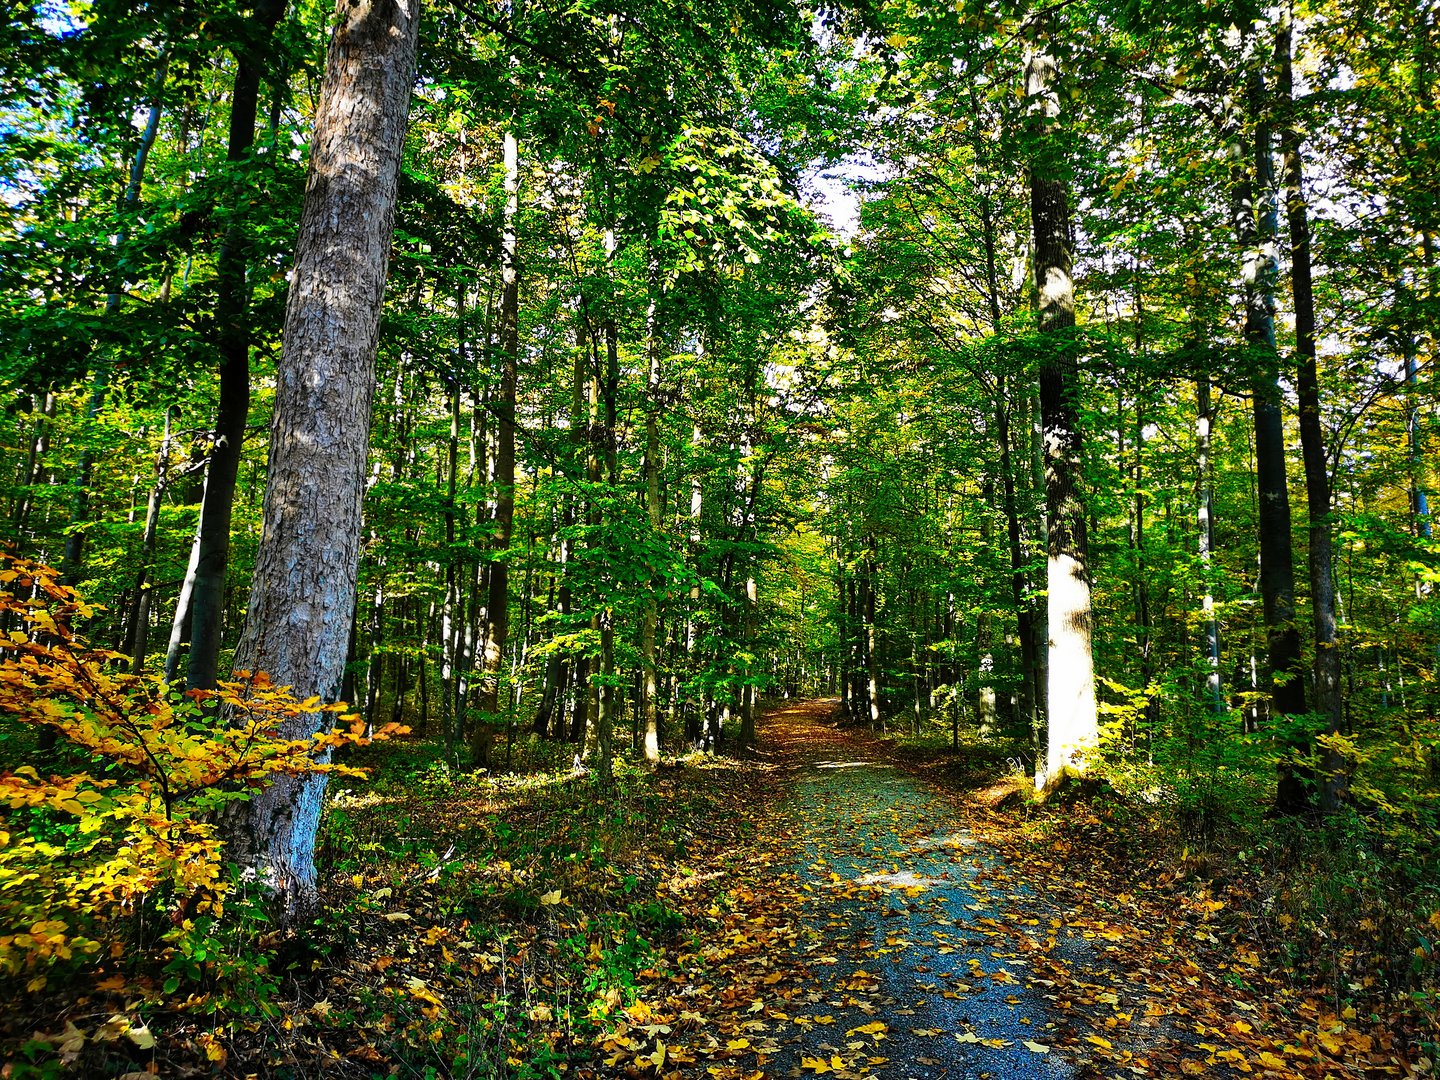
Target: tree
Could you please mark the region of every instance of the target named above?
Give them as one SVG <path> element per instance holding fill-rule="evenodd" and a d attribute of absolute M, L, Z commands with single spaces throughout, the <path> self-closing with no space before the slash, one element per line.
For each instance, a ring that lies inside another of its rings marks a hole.
<path fill-rule="evenodd" d="M 354 611 L 376 349 L 418 38 L 418 0 L 340 1 L 314 126 L 307 184 L 288 303 L 271 438 L 263 527 L 245 626 L 236 654 L 236 669 L 266 675 L 299 697 L 335 702 L 341 689 Z M 299 919 L 313 912 L 317 900 L 314 843 L 324 790 L 323 776 L 280 780 L 255 797 L 236 833 L 238 851 L 276 895 L 287 918 Z M 281 730 L 288 738 L 308 735 L 294 722 Z"/>
<path fill-rule="evenodd" d="M 1238 140 L 1233 200 L 1236 241 L 1241 249 L 1245 313 L 1244 336 L 1247 348 L 1254 429 L 1260 565 L 1259 582 L 1267 636 L 1268 668 L 1274 712 L 1282 718 L 1296 718 L 1305 713 L 1305 686 L 1300 668 L 1301 650 L 1296 614 L 1293 542 L 1275 320 L 1275 284 L 1278 273 L 1277 222 L 1273 165 L 1273 128 L 1264 70 L 1257 55 L 1242 58 L 1230 107 L 1232 137 Z M 1280 811 L 1294 814 L 1309 804 L 1306 771 L 1293 754 L 1307 749 L 1303 735 L 1289 729 L 1281 735 L 1292 751 L 1281 763 L 1276 805 Z M 1257 29 L 1253 24 L 1243 37 L 1247 48 L 1255 48 Z"/>
<path fill-rule="evenodd" d="M 219 676 L 224 588 L 229 555 L 232 509 L 250 406 L 250 332 L 246 275 L 249 251 L 242 211 L 228 227 L 218 255 L 216 320 L 219 355 L 219 397 L 196 539 L 188 612 L 177 603 L 176 622 L 189 618 L 192 636 L 185 682 L 192 688 L 213 689 Z M 242 168 L 254 146 L 261 77 L 268 59 L 264 52 L 285 10 L 287 0 L 259 0 L 253 13 L 254 33 L 236 48 L 237 66 L 232 89 L 226 161 L 234 169 Z M 167 674 L 174 678 L 173 666 L 167 663 Z"/>
<path fill-rule="evenodd" d="M 1290 251 L 1292 300 L 1294 305 L 1300 440 L 1305 473 L 1309 527 L 1308 561 L 1315 656 L 1313 662 L 1315 697 L 1324 735 L 1339 736 L 1342 723 L 1342 659 L 1338 638 L 1334 569 L 1331 484 L 1320 411 L 1320 391 L 1316 357 L 1315 310 L 1308 208 L 1305 194 L 1302 122 L 1294 92 L 1293 66 L 1294 38 L 1293 2 L 1286 0 L 1281 6 L 1276 36 L 1279 104 L 1289 113 L 1281 127 L 1280 139 Z M 1332 744 L 1324 752 L 1318 792 L 1320 806 L 1327 811 L 1337 810 L 1345 785 L 1346 764 Z"/>
<path fill-rule="evenodd" d="M 1050 639 L 1048 669 L 1048 730 L 1044 770 L 1037 768 L 1037 782 L 1050 783 L 1068 768 L 1084 770 L 1087 755 L 1098 739 L 1092 635 L 1091 586 L 1083 482 L 1083 438 L 1079 425 L 1072 239 L 1068 191 L 1056 122 L 1059 111 L 1058 70 L 1050 41 L 1051 27 L 1043 22 L 1032 28 L 1025 66 L 1025 96 L 1031 110 L 1036 145 L 1030 164 L 1031 211 L 1034 246 L 1034 273 L 1040 341 L 1040 399 L 1046 486 L 1048 622 Z"/>

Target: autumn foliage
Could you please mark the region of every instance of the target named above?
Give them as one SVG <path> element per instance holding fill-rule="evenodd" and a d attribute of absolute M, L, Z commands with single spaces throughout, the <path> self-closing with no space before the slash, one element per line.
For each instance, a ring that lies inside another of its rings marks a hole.
<path fill-rule="evenodd" d="M 232 880 L 225 870 L 220 812 L 227 803 L 245 799 L 276 775 L 321 772 L 358 776 L 362 771 L 329 760 L 335 748 L 369 742 L 361 724 L 335 704 L 298 700 L 260 675 L 222 683 L 216 692 L 175 693 L 160 677 L 125 675 L 123 655 L 88 645 L 73 627 L 95 611 L 50 568 L 0 551 L 0 709 L 26 724 L 49 729 L 71 746 L 51 759 L 68 763 L 68 770 L 50 776 L 29 765 L 0 773 L 0 980 L 22 980 L 30 991 L 41 990 L 59 967 L 72 971 L 120 954 L 142 927 L 159 925 L 159 958 L 193 955 L 195 942 L 221 918 Z M 282 721 L 300 714 L 313 715 L 318 734 L 292 741 L 275 735 Z"/>

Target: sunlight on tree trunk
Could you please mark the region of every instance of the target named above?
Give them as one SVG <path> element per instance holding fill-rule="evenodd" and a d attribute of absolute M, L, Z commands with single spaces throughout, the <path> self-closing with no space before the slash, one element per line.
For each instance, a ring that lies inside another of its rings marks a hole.
<path fill-rule="evenodd" d="M 244 633 L 237 649 L 236 668 L 265 674 L 303 700 L 313 695 L 329 703 L 339 695 L 353 618 L 375 359 L 419 25 L 417 0 L 340 1 L 322 84 L 278 371 L 262 532 Z M 235 836 L 237 853 L 275 893 L 287 920 L 303 920 L 317 904 L 314 848 L 325 784 L 323 777 L 281 778 L 255 797 Z M 312 735 L 314 718 L 301 716 L 281 731 L 288 738 Z"/>
<path fill-rule="evenodd" d="M 1068 187 L 1056 126 L 1059 110 L 1056 61 L 1048 52 L 1047 27 L 1029 45 L 1025 68 L 1025 88 L 1038 145 L 1029 169 L 1039 329 L 1051 341 L 1040 366 L 1040 389 L 1048 537 L 1047 571 L 1049 647 L 1048 668 L 1048 730 L 1044 768 L 1036 774 L 1040 787 L 1053 782 L 1067 770 L 1083 771 L 1098 737 L 1086 512 L 1082 493 L 1083 448 L 1078 416 L 1078 370 L 1074 344 L 1075 310 L 1071 271 L 1073 256 Z"/>

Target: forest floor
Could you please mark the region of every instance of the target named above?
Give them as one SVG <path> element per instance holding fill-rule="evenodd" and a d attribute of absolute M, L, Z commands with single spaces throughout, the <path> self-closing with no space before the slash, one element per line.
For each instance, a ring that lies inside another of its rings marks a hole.
<path fill-rule="evenodd" d="M 150 1068 L 162 1075 L 314 1077 L 607 1077 L 749 1080 L 768 1076 L 858 1078 L 1027 1078 L 1168 1076 L 1417 1077 L 1433 1072 L 1413 1012 L 1375 1007 L 1379 997 L 1295 972 L 1291 919 L 1242 875 L 1195 871 L 1103 794 L 1040 808 L 1017 795 L 1024 778 L 1004 775 L 1003 757 L 912 746 L 835 723 L 835 701 L 780 704 L 762 717 L 759 750 L 737 757 L 692 757 L 652 772 L 626 766 L 603 794 L 588 776 L 559 769 L 496 778 L 445 771 L 422 741 L 377 749 L 377 780 L 335 793 L 320 854 L 329 913 L 315 935 L 299 940 L 263 932 L 230 977 L 197 994 L 132 980 L 108 995 L 104 981 L 52 1013 L 43 1030 L 88 1031 L 131 1011 L 144 1018 L 151 1045 L 93 1035 L 73 1064 L 98 1076 Z M 64 1039 L 36 1033 L 32 1046 L 63 1053 Z"/>
<path fill-rule="evenodd" d="M 1104 821 L 1085 804 L 1072 809 L 1070 831 L 1036 835 L 1013 809 L 995 808 L 1009 789 L 1004 782 L 971 786 L 939 757 L 899 752 L 891 742 L 829 723 L 835 702 L 818 701 L 778 708 L 763 722 L 761 756 L 780 772 L 769 801 L 756 817 L 753 841 L 725 858 L 731 907 L 704 954 L 715 974 L 645 1009 L 645 1014 L 610 1038 L 611 1062 L 655 1060 L 661 1042 L 674 1065 L 706 1064 L 711 1075 L 833 1075 L 839 1077 L 1017 1077 L 1211 1075 L 1306 1076 L 1415 1075 L 1385 1023 L 1363 1023 L 1352 1010 L 1292 981 L 1250 932 L 1254 924 L 1231 918 L 1228 888 L 1147 865 L 1137 850 L 1117 851 Z M 694 1028 L 658 1032 L 689 1013 Z"/>

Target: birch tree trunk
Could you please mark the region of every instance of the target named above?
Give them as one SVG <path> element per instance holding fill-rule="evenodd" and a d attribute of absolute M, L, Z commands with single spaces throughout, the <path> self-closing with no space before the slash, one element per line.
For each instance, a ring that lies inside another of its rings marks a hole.
<path fill-rule="evenodd" d="M 657 299 L 652 296 L 647 315 L 647 344 L 648 366 L 646 401 L 646 437 L 644 463 L 645 493 L 648 522 L 657 539 L 662 529 L 662 515 L 659 418 L 662 407 L 660 344 L 657 325 Z M 658 604 L 652 583 L 652 592 L 646 601 L 642 631 L 642 695 L 643 751 L 645 763 L 654 767 L 659 761 L 657 650 Z M 652 265 L 651 290 L 658 290 L 657 274 Z"/>
<path fill-rule="evenodd" d="M 1214 506 L 1210 477 L 1213 412 L 1209 375 L 1207 370 L 1197 378 L 1196 462 L 1197 494 L 1198 556 L 1203 582 L 1202 600 L 1206 698 L 1212 715 L 1219 716 L 1225 710 L 1220 668 L 1219 627 L 1213 597 Z"/>
<path fill-rule="evenodd" d="M 339 0 L 318 107 L 277 377 L 262 530 L 245 626 L 237 651 L 236 668 L 266 674 L 302 699 L 314 695 L 331 702 L 340 691 L 354 610 L 375 360 L 409 102 L 414 75 L 419 19 L 418 0 Z M 237 829 L 238 855 L 275 894 L 284 919 L 294 922 L 313 914 L 318 902 L 314 849 L 325 784 L 324 776 L 279 779 L 253 799 Z M 308 737 L 315 721 L 299 716 L 281 728 L 285 738 Z"/>
<path fill-rule="evenodd" d="M 1039 375 L 1047 515 L 1048 659 L 1048 731 L 1044 771 L 1036 777 L 1044 786 L 1069 769 L 1082 770 L 1098 736 L 1092 642 L 1091 589 L 1082 477 L 1083 447 L 1078 414 L 1078 368 L 1071 334 L 1075 325 L 1069 198 L 1055 128 L 1059 108 L 1056 87 L 1059 72 L 1041 31 L 1029 46 L 1025 70 L 1025 88 L 1040 141 L 1029 168 L 1039 331 L 1054 341 L 1046 352 Z"/>
<path fill-rule="evenodd" d="M 156 551 L 161 500 L 170 481 L 169 462 L 172 446 L 172 422 L 176 413 L 176 406 L 171 406 L 166 409 L 163 437 L 156 461 L 154 482 L 149 493 L 139 563 L 136 573 L 134 602 L 130 622 L 131 651 L 130 672 L 137 675 L 142 674 L 148 651 L 149 629 L 154 586 L 150 573 Z"/>

